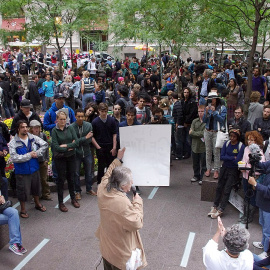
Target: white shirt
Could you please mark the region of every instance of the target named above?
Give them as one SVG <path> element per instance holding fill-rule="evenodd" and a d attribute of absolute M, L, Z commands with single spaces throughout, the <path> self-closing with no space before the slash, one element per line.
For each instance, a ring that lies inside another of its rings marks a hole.
<path fill-rule="evenodd" d="M 233 258 L 228 255 L 225 251 L 226 250 L 219 251 L 218 249 L 218 245 L 215 241 L 211 239 L 206 245 L 203 249 L 203 262 L 206 267 L 207 270 L 252 270 L 253 268 L 253 257 L 252 253 L 248 250 L 246 250 L 240 253 L 238 258 Z"/>

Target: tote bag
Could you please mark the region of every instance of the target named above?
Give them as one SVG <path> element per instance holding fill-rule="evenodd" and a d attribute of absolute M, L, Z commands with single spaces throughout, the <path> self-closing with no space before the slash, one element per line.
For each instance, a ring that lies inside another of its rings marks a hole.
<path fill-rule="evenodd" d="M 226 124 L 225 123 L 226 130 L 225 132 L 220 129 L 220 125 L 218 121 L 217 123 L 218 129 L 217 135 L 215 148 L 216 147 L 217 148 L 222 148 L 225 142 L 229 140 L 229 136 L 228 131 L 227 122 L 225 118 Z"/>

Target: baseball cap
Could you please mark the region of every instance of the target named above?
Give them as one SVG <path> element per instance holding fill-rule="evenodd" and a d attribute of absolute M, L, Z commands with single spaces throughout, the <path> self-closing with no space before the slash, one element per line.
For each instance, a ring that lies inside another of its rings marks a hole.
<path fill-rule="evenodd" d="M 31 120 L 30 123 L 30 127 L 41 126 L 41 123 L 37 120 Z"/>
<path fill-rule="evenodd" d="M 32 103 L 31 105 L 30 100 L 26 99 L 23 99 L 21 102 L 20 106 L 24 108 L 32 108 Z"/>
<path fill-rule="evenodd" d="M 65 97 L 62 93 L 58 93 L 54 95 L 54 99 L 65 98 Z"/>

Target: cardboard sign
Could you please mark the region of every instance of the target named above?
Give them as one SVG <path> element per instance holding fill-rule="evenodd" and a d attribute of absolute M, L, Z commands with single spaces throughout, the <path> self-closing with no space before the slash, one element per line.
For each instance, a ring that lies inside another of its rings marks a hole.
<path fill-rule="evenodd" d="M 233 190 L 232 190 L 230 194 L 229 202 L 235 207 L 242 213 L 244 213 L 244 199 L 237 193 Z"/>
<path fill-rule="evenodd" d="M 134 184 L 140 186 L 169 186 L 170 182 L 170 156 L 171 134 L 171 124 L 164 125 L 155 124 L 151 125 L 140 125 L 124 127 L 120 127 L 119 131 L 120 133 L 120 142 L 121 148 L 126 147 L 125 155 L 123 160 L 124 162 L 123 166 L 130 168 L 132 170 L 133 180 Z"/>

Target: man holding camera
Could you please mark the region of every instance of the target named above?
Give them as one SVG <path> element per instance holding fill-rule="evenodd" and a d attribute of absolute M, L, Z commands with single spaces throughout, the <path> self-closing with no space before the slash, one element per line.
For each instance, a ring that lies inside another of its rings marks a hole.
<path fill-rule="evenodd" d="M 168 120 L 164 117 L 164 111 L 160 108 L 156 108 L 153 112 L 153 117 L 152 115 L 150 124 L 169 124 Z"/>

